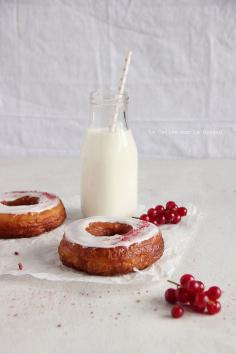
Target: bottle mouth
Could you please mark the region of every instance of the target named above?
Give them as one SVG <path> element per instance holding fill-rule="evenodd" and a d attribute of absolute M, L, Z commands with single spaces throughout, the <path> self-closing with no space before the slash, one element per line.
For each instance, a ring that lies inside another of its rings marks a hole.
<path fill-rule="evenodd" d="M 122 94 L 118 94 L 117 89 L 113 89 L 106 88 L 102 89 L 99 89 L 90 93 L 90 103 L 94 105 L 114 105 L 114 106 L 120 103 L 121 104 L 128 104 L 129 97 L 127 91 L 126 91 Z"/>

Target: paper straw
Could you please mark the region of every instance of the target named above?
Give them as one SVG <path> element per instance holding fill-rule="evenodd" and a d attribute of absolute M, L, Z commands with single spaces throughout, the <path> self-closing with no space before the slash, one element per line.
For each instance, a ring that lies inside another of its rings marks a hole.
<path fill-rule="evenodd" d="M 116 105 L 115 112 L 112 121 L 112 128 L 111 128 L 114 133 L 114 129 L 115 130 L 119 112 L 120 106 L 119 104 L 120 96 L 124 94 L 124 91 L 128 73 L 130 63 L 131 59 L 132 53 L 130 50 L 125 58 L 121 77 L 120 80 L 118 90 L 118 101 Z"/>

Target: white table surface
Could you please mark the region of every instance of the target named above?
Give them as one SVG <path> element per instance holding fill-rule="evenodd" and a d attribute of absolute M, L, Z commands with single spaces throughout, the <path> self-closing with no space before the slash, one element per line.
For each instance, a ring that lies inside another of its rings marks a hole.
<path fill-rule="evenodd" d="M 188 312 L 182 319 L 176 320 L 169 317 L 169 308 L 163 300 L 164 290 L 169 286 L 165 283 L 149 284 L 142 286 L 109 286 L 79 283 L 58 283 L 38 280 L 26 277 L 18 278 L 5 276 L 0 278 L 0 353 L 48 354 L 75 353 L 91 354 L 122 353 L 158 353 L 162 354 L 175 353 L 236 353 L 236 220 L 235 216 L 236 204 L 236 162 L 221 160 L 161 160 L 150 158 L 141 158 L 140 169 L 140 200 L 150 205 L 170 199 L 177 200 L 198 201 L 205 216 L 195 240 L 175 272 L 174 279 L 186 272 L 191 272 L 209 285 L 219 284 L 224 291 L 222 299 L 222 312 L 215 316 L 206 316 Z M 76 158 L 55 159 L 57 158 L 37 159 L 0 159 L 0 190 L 36 189 L 54 192 L 64 197 L 79 193 L 79 164 Z"/>

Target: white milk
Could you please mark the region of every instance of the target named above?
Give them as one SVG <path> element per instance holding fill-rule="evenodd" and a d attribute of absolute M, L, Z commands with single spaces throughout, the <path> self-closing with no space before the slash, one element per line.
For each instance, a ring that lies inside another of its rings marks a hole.
<path fill-rule="evenodd" d="M 137 148 L 132 134 L 130 130 L 126 130 L 122 128 L 117 128 L 115 132 L 111 132 L 108 128 L 100 128 L 96 129 L 89 129 L 82 148 L 81 155 L 81 208 L 83 217 L 94 216 L 117 216 L 121 217 L 132 216 L 137 209 L 138 177 L 138 163 Z"/>

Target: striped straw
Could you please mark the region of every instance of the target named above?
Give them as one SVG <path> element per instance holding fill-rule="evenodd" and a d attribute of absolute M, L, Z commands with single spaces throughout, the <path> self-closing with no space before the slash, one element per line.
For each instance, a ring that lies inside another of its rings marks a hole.
<path fill-rule="evenodd" d="M 125 58 L 121 77 L 120 80 L 118 90 L 118 101 L 116 105 L 115 112 L 113 118 L 112 128 L 111 129 L 113 133 L 115 130 L 119 112 L 120 107 L 119 103 L 120 95 L 122 95 L 124 94 L 125 86 L 127 78 L 129 67 L 131 59 L 132 53 L 130 50 Z"/>

